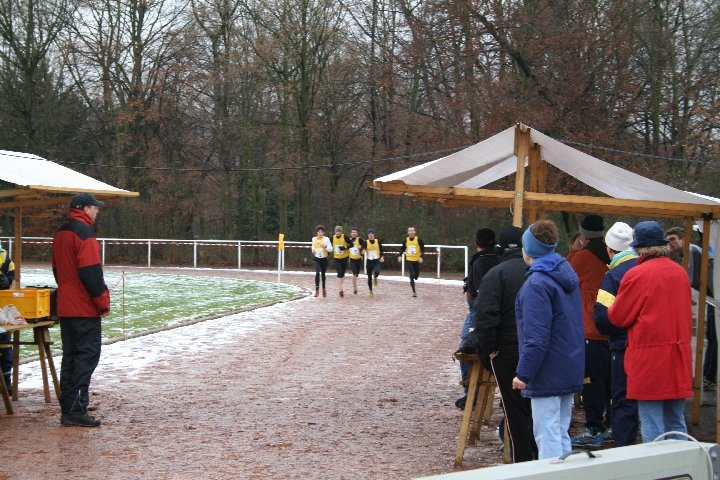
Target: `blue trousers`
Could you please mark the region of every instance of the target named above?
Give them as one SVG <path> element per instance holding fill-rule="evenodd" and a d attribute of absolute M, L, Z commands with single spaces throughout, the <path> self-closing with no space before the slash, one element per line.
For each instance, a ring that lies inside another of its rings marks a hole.
<path fill-rule="evenodd" d="M 687 429 L 684 416 L 685 399 L 676 399 L 672 400 L 658 400 L 654 401 L 642 400 L 638 401 L 639 414 L 641 425 L 641 433 L 643 442 L 645 443 L 654 441 L 661 434 L 672 431 L 676 431 L 687 433 Z M 667 439 L 674 438 L 686 441 L 685 437 L 671 435 L 662 439 Z"/>
<path fill-rule="evenodd" d="M 531 402 L 534 437 L 538 448 L 538 459 L 556 458 L 572 450 L 570 437 L 568 431 L 572 416 L 573 393 L 562 396 L 540 397 L 531 398 Z"/>
<path fill-rule="evenodd" d="M 611 402 L 613 438 L 615 447 L 635 445 L 639 426 L 638 408 L 637 401 L 626 398 L 627 386 L 627 376 L 624 367 L 624 351 L 611 351 Z"/>

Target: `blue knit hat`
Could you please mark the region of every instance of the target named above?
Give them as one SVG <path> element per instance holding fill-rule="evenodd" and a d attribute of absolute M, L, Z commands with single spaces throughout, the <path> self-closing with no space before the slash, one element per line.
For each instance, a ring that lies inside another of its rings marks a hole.
<path fill-rule="evenodd" d="M 522 237 L 522 248 L 526 255 L 532 258 L 538 258 L 553 253 L 558 243 L 555 243 L 550 245 L 546 244 L 538 239 L 532 234 L 531 229 L 534 224 L 527 228 Z"/>

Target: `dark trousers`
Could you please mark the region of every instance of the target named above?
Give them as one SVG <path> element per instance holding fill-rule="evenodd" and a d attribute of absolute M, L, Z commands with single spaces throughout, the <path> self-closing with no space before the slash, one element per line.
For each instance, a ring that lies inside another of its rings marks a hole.
<path fill-rule="evenodd" d="M 326 272 L 328 264 L 328 260 L 326 256 L 325 258 L 314 258 L 315 268 L 315 283 L 316 289 L 319 289 L 320 281 L 322 281 L 322 288 L 325 289 L 326 283 Z"/>
<path fill-rule="evenodd" d="M 411 287 L 413 292 L 415 292 L 415 282 L 419 277 L 420 269 L 420 265 L 418 261 L 406 261 L 406 264 L 410 280 Z"/>
<path fill-rule="evenodd" d="M 706 330 L 707 346 L 705 351 L 704 360 L 703 373 L 704 379 L 714 383 L 717 383 L 717 365 L 718 345 L 716 333 L 715 314 L 715 309 L 712 307 L 707 307 L 707 313 Z"/>
<path fill-rule="evenodd" d="M 60 323 L 63 354 L 61 366 L 61 373 L 60 384 L 61 396 L 60 400 L 62 412 L 70 414 L 85 414 L 89 403 L 89 387 L 92 375 L 99 362 L 101 350 L 101 318 L 61 318 Z"/>
<path fill-rule="evenodd" d="M 505 413 L 505 435 L 509 435 L 511 447 L 511 458 L 513 463 L 528 461 L 537 458 L 538 452 L 534 437 L 531 406 L 531 399 L 522 397 L 520 390 L 512 389 L 512 379 L 514 378 L 519 356 L 517 345 L 499 347 L 498 354 L 491 361 L 493 372 L 501 394 L 502 402 Z"/>
<path fill-rule="evenodd" d="M 368 286 L 370 291 L 372 291 L 372 281 L 373 277 L 378 278 L 380 271 L 380 264 L 378 259 L 373 260 L 367 260 L 366 269 L 367 267 L 367 280 Z"/>
<path fill-rule="evenodd" d="M 586 382 L 583 387 L 582 394 L 582 400 L 586 418 L 586 427 L 591 430 L 604 431 L 611 423 L 610 400 L 611 396 L 610 383 L 610 354 L 608 341 L 586 340 L 585 359 L 585 372 Z"/>
<path fill-rule="evenodd" d="M 626 399 L 627 377 L 624 367 L 624 351 L 611 351 L 611 386 L 612 398 L 611 403 L 613 438 L 615 447 L 635 445 L 639 427 L 638 405 L 636 400 Z"/>
<path fill-rule="evenodd" d="M 12 347 L 7 348 L 0 348 L 0 369 L 2 373 L 2 376 L 7 386 L 9 387 L 11 382 L 12 364 Z M 12 339 L 11 334 L 7 332 L 3 333 L 0 333 L 0 343 L 10 344 Z"/>

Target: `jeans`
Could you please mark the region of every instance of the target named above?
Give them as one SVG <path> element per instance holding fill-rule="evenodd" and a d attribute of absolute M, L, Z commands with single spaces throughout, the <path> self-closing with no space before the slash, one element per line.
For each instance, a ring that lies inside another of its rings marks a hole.
<path fill-rule="evenodd" d="M 467 336 L 470 330 L 473 326 L 474 314 L 474 302 L 468 298 L 468 305 L 469 311 L 466 317 L 461 331 L 460 338 L 460 346 Z M 460 361 L 460 367 L 461 377 L 465 386 L 465 381 L 469 379 L 470 362 Z M 467 387 L 464 388 L 467 394 Z"/>
<path fill-rule="evenodd" d="M 684 416 L 685 399 L 675 399 L 673 400 L 639 400 L 638 405 L 641 435 L 644 443 L 651 442 L 661 434 L 672 431 L 676 431 L 687 433 L 687 429 Z M 687 439 L 681 436 L 669 435 L 662 439 L 669 439 L 673 438 L 683 440 Z"/>
<path fill-rule="evenodd" d="M 538 450 L 538 459 L 556 458 L 572 450 L 570 437 L 568 431 L 572 416 L 573 393 L 564 396 L 535 397 L 531 398 L 533 426 L 533 431 Z"/>

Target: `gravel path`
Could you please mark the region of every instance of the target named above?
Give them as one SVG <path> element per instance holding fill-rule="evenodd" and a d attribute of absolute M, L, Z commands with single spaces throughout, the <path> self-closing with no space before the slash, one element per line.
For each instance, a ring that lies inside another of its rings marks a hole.
<path fill-rule="evenodd" d="M 418 298 L 411 297 L 408 283 L 381 277 L 374 297 L 367 297 L 367 286 L 361 281 L 360 294 L 339 298 L 333 277 L 328 276 L 329 298 L 308 298 L 207 321 L 199 324 L 106 346 L 91 388 L 95 414 L 105 422 L 97 429 L 61 428 L 58 403 L 46 404 L 31 378 L 22 383 L 15 416 L 0 414 L 0 429 L 3 433 L 3 467 L 0 478 L 37 479 L 116 479 L 131 478 L 216 479 L 230 478 L 363 479 L 409 478 L 451 471 L 462 412 L 452 405 L 460 394 L 458 366 L 451 359 L 466 310 L 460 286 L 423 283 L 418 286 Z M 500 443 L 493 430 L 484 426 L 479 444 L 466 449 L 465 469 L 501 463 Z M 223 276 L 274 281 L 275 274 L 240 271 L 201 271 L 153 268 L 153 272 Z M 311 275 L 283 275 L 282 282 L 312 287 Z M 145 269 L 123 268 L 127 272 Z"/>

